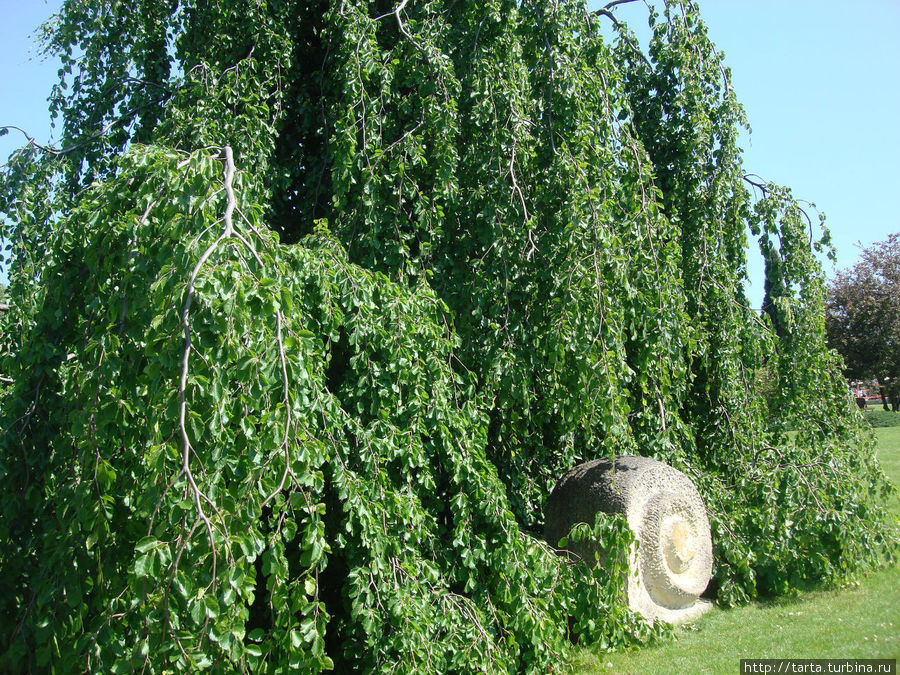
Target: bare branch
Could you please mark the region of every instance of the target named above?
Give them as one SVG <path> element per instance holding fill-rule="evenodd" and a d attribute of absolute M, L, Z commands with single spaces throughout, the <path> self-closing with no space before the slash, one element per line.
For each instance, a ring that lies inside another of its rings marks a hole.
<path fill-rule="evenodd" d="M 408 2 L 408 0 L 403 0 L 395 9 L 394 14 L 400 30 L 409 40 L 416 44 L 410 33 L 409 33 L 404 24 L 400 15 L 404 9 Z"/>
<path fill-rule="evenodd" d="M 618 29 L 622 25 L 620 21 L 616 18 L 614 14 L 605 8 L 597 9 L 593 13 L 598 16 L 604 16 L 610 19 Z"/>
<path fill-rule="evenodd" d="M 27 141 L 26 146 L 31 146 L 49 154 L 56 156 L 60 156 L 71 152 L 106 134 L 113 126 L 124 119 L 127 115 L 110 122 L 99 130 L 95 132 L 76 144 L 61 149 L 50 146 L 43 145 L 39 143 L 23 129 L 17 126 L 13 125 L 0 126 L 0 130 L 4 129 L 18 131 L 24 135 Z"/>
<path fill-rule="evenodd" d="M 405 8 L 409 1 L 410 0 L 402 0 L 398 6 L 393 11 L 375 18 L 376 21 L 384 18 L 392 14 L 396 20 L 400 31 L 418 50 L 427 55 L 426 51 L 413 37 L 409 32 L 404 23 L 401 16 L 401 13 Z"/>
<path fill-rule="evenodd" d="M 763 196 L 767 196 L 771 184 L 767 182 L 761 183 L 751 179 L 751 176 L 761 181 L 765 180 L 756 174 L 744 174 L 742 178 L 746 182 L 752 186 L 758 189 L 762 192 Z"/>
<path fill-rule="evenodd" d="M 619 5 L 626 4 L 631 4 L 629 3 L 640 1 L 638 0 L 613 0 L 605 5 L 603 9 L 608 11 Z"/>
<path fill-rule="evenodd" d="M 38 143 L 34 138 L 23 129 L 14 125 L 8 125 L 0 126 L 0 130 L 12 130 L 20 132 L 26 139 L 26 147 L 30 146 L 56 157 L 65 155 L 79 149 L 104 136 L 115 126 L 129 120 L 134 120 L 138 112 L 152 104 L 163 103 L 167 97 L 165 96 L 126 112 L 109 122 L 100 129 L 88 135 L 78 142 L 64 148 L 57 148 Z M 172 94 L 167 91 L 167 96 Z M 1 167 L 8 166 L 4 163 Z"/>
<path fill-rule="evenodd" d="M 619 5 L 628 4 L 639 1 L 640 0 L 614 0 L 608 3 L 603 7 L 596 10 L 592 13 L 599 16 L 601 15 L 607 17 L 613 21 L 618 27 L 621 24 L 613 14 L 611 10 Z"/>

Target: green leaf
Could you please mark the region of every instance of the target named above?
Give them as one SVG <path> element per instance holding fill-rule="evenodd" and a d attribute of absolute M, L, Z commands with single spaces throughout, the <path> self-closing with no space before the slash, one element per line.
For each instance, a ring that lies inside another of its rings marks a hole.
<path fill-rule="evenodd" d="M 152 571 L 154 554 L 152 552 L 135 558 L 134 569 L 135 575 L 140 578 L 147 577 L 150 573 Z"/>
<path fill-rule="evenodd" d="M 152 549 L 160 546 L 160 542 L 155 537 L 147 536 L 138 541 L 135 547 L 136 552 L 141 553 L 146 553 Z"/>

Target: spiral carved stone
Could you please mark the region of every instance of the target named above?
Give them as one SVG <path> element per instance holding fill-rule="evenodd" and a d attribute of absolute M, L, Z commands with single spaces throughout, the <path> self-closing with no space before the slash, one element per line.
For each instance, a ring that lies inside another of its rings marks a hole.
<path fill-rule="evenodd" d="M 692 620 L 710 608 L 712 604 L 699 598 L 710 580 L 712 568 L 712 546 L 708 519 L 702 499 L 690 479 L 672 467 L 650 458 L 624 455 L 616 457 L 615 464 L 606 459 L 599 459 L 575 467 L 559 481 L 548 499 L 545 516 L 545 538 L 555 548 L 575 523 L 593 524 L 598 511 L 624 514 L 639 544 L 630 554 L 628 600 L 630 608 L 648 618 L 674 623 Z M 597 549 L 588 543 L 571 542 L 566 550 L 592 563 Z"/>

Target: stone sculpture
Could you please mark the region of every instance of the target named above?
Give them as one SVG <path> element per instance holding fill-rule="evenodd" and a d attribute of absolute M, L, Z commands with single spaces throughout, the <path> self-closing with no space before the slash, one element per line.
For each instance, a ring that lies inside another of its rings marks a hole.
<path fill-rule="evenodd" d="M 568 535 L 573 525 L 582 522 L 593 524 L 598 511 L 624 514 L 638 544 L 631 552 L 627 590 L 629 607 L 647 618 L 677 623 L 693 620 L 711 607 L 711 603 L 699 598 L 710 580 L 712 568 L 712 545 L 706 509 L 700 496 L 690 479 L 678 470 L 651 458 L 623 455 L 613 461 L 599 459 L 574 467 L 559 481 L 548 499 L 545 515 L 545 537 L 553 547 Z M 592 564 L 598 551 L 589 543 L 572 543 L 565 549 Z"/>

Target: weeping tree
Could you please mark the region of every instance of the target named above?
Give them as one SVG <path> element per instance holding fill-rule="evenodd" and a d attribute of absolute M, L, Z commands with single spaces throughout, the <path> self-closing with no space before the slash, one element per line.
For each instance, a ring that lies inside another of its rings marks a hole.
<path fill-rule="evenodd" d="M 219 2 L 67 0 L 43 30 L 43 46 L 63 62 L 50 107 L 62 130 L 58 148 L 31 139 L 8 160 L 0 189 L 1 235 L 9 242 L 9 311 L 2 314 L 0 421 L 0 662 L 6 670 L 178 671 L 547 671 L 564 662 L 572 643 L 638 644 L 665 633 L 626 610 L 622 577 L 631 532 L 613 517 L 581 530 L 611 551 L 606 568 L 593 570 L 559 556 L 537 536 L 548 491 L 563 471 L 586 459 L 632 452 L 668 462 L 694 479 L 710 511 L 716 559 L 712 592 L 723 606 L 847 578 L 894 556 L 895 538 L 880 500 L 891 490 L 874 457 L 874 441 L 849 405 L 838 359 L 824 345 L 823 276 L 815 254 L 828 248 L 827 233 L 784 188 L 746 175 L 737 141 L 745 120 L 723 61 L 692 2 L 648 8 L 652 37 L 645 48 L 611 5 L 593 11 L 581 1 L 421 0 Z M 749 231 L 768 262 L 766 312 L 760 318 L 743 296 Z"/>

